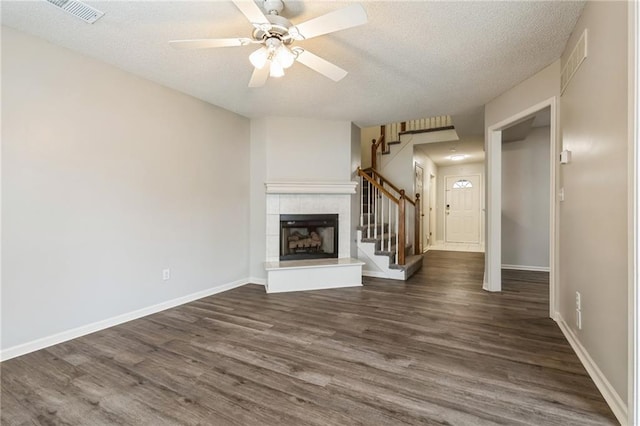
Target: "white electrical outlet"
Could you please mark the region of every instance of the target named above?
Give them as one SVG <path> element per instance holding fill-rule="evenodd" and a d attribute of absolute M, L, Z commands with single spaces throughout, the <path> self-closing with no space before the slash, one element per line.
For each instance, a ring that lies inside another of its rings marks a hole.
<path fill-rule="evenodd" d="M 582 329 L 582 323 L 581 312 L 580 310 L 576 310 L 576 325 L 579 331 L 580 330 Z"/>
<path fill-rule="evenodd" d="M 581 309 L 581 295 L 580 293 L 576 291 L 576 309 L 580 311 Z"/>
<path fill-rule="evenodd" d="M 164 269 L 162 272 L 162 279 L 165 280 L 169 280 L 171 277 L 171 273 L 170 269 Z"/>

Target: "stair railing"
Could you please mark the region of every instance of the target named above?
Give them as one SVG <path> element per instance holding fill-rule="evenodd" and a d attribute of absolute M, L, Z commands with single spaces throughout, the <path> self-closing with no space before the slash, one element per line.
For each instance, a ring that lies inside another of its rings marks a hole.
<path fill-rule="evenodd" d="M 358 168 L 357 172 L 360 177 L 360 205 L 360 224 L 364 238 L 377 240 L 380 233 L 381 249 L 390 253 L 394 251 L 397 265 L 406 265 L 406 245 L 413 244 L 414 254 L 421 253 L 420 240 L 420 212 L 419 193 L 415 201 L 406 195 L 404 190 L 400 189 L 374 169 L 370 168 L 365 170 Z M 406 203 L 412 204 L 414 208 L 407 208 Z"/>
<path fill-rule="evenodd" d="M 418 133 L 426 131 L 453 129 L 452 120 L 450 116 L 447 115 L 443 116 L 436 116 L 400 122 L 390 123 L 380 126 L 380 136 L 377 140 L 372 138 L 371 155 L 371 168 L 377 169 L 378 155 L 388 152 L 388 147 L 389 143 L 400 141 L 400 136 L 405 133 Z"/>

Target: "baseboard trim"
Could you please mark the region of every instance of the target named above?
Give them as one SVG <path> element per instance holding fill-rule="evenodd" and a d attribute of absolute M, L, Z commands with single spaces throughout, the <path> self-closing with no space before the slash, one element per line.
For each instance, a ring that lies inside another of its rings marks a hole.
<path fill-rule="evenodd" d="M 604 375 L 590 356 L 586 349 L 577 338 L 571 329 L 559 313 L 556 313 L 556 320 L 561 330 L 575 352 L 591 378 L 622 426 L 628 424 L 627 406 Z"/>
<path fill-rule="evenodd" d="M 243 279 L 221 285 L 180 297 L 134 311 L 58 333 L 29 342 L 11 347 L 0 351 L 0 361 L 4 361 L 39 350 L 70 340 L 130 321 L 136 319 L 169 309 L 201 298 L 213 295 L 245 285 L 253 281 L 249 279 Z"/>
<path fill-rule="evenodd" d="M 248 283 L 253 284 L 261 285 L 266 286 L 267 281 L 266 278 L 251 277 L 248 279 Z"/>
<path fill-rule="evenodd" d="M 501 267 L 503 269 L 513 270 L 532 271 L 546 272 L 550 272 L 550 267 L 534 266 L 520 265 L 516 265 L 502 264 Z"/>
<path fill-rule="evenodd" d="M 367 277 L 380 278 L 388 278 L 388 277 L 384 272 L 380 271 L 372 271 L 362 270 L 362 275 Z"/>

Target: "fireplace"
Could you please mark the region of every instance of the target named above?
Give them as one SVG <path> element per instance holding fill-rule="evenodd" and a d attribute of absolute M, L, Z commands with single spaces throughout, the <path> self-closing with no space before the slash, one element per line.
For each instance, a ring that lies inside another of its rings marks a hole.
<path fill-rule="evenodd" d="M 280 214 L 280 260 L 322 259 L 331 258 L 338 258 L 338 214 Z"/>

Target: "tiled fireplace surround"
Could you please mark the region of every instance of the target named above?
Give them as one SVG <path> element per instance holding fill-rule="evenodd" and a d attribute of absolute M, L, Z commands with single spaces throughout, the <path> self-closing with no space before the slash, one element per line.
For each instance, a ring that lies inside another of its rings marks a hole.
<path fill-rule="evenodd" d="M 306 182 L 288 182 L 284 183 L 266 183 L 266 248 L 267 292 L 291 291 L 341 287 L 361 285 L 361 274 L 362 262 L 350 258 L 351 224 L 351 198 L 356 189 L 357 182 L 310 183 Z M 338 259 L 328 259 L 305 261 L 279 261 L 280 214 L 338 214 Z"/>

